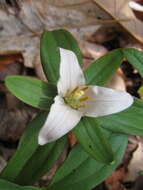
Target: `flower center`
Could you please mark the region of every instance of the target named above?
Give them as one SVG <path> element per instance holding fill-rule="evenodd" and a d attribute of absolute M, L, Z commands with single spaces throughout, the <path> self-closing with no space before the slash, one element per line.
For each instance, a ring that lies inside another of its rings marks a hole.
<path fill-rule="evenodd" d="M 89 99 L 89 96 L 84 95 L 86 94 L 86 90 L 87 90 L 90 88 L 87 86 L 80 88 L 78 85 L 77 87 L 72 90 L 73 91 L 68 90 L 64 98 L 65 103 L 67 104 L 72 108 L 77 110 L 83 107 L 85 107 L 85 105 L 86 104 L 82 103 Z"/>

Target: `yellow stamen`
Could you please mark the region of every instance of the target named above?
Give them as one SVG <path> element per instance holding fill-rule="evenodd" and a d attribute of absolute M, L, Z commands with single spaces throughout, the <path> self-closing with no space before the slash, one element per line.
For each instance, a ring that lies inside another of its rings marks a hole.
<path fill-rule="evenodd" d="M 79 86 L 75 87 L 71 92 L 72 94 L 76 92 L 79 88 Z"/>
<path fill-rule="evenodd" d="M 85 88 L 84 86 L 81 90 L 85 91 L 90 88 L 87 86 Z"/>
<path fill-rule="evenodd" d="M 87 96 L 83 97 L 78 100 L 81 102 L 88 100 L 90 98 Z"/>
<path fill-rule="evenodd" d="M 74 93 L 75 97 L 75 98 L 79 99 L 81 97 L 85 94 L 85 92 L 81 90 L 78 91 Z"/>

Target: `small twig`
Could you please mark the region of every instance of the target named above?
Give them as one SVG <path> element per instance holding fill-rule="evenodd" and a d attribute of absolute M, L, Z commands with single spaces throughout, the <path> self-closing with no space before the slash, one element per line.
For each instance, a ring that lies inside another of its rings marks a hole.
<path fill-rule="evenodd" d="M 22 18 L 19 18 L 21 23 L 32 33 L 36 36 L 40 36 L 41 33 L 34 30 L 27 24 L 22 20 L 20 19 Z"/>
<path fill-rule="evenodd" d="M 97 25 L 108 24 L 122 22 L 127 22 L 131 20 L 129 19 L 118 19 L 112 20 L 114 19 L 110 19 L 108 20 L 94 21 L 84 24 L 75 25 L 71 25 L 61 26 L 61 28 L 70 29 L 75 28 L 79 28 L 89 26 Z"/>
<path fill-rule="evenodd" d="M 66 4 L 60 5 L 53 5 L 60 8 L 62 8 L 73 7 L 82 5 L 88 3 L 92 2 L 92 0 L 85 0 L 85 1 L 77 3 Z"/>

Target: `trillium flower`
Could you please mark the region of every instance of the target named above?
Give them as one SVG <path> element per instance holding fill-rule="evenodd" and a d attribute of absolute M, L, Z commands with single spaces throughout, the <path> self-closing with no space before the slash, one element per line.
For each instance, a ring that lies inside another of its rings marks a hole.
<path fill-rule="evenodd" d="M 133 103 L 133 99 L 131 95 L 125 92 L 110 89 L 103 87 L 89 85 L 89 86 L 86 85 L 84 75 L 78 63 L 76 55 L 71 51 L 60 48 L 60 70 L 59 72 L 60 76 L 59 80 L 57 84 L 58 93 L 54 100 L 54 102 L 51 107 L 49 114 L 43 126 L 40 131 L 38 138 L 38 142 L 40 146 L 58 139 L 67 133 L 75 127 L 83 116 L 98 117 L 107 115 L 119 112 L 129 107 Z"/>

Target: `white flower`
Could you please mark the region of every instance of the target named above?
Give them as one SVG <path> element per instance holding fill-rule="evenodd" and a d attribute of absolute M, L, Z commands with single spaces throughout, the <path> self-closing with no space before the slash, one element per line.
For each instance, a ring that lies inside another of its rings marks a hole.
<path fill-rule="evenodd" d="M 78 63 L 76 55 L 71 51 L 60 48 L 60 56 L 61 60 L 60 67 L 60 77 L 57 86 L 58 91 L 58 95 L 55 97 L 55 101 L 52 105 L 48 116 L 46 120 L 44 125 L 40 131 L 38 138 L 38 142 L 41 146 L 47 143 L 58 139 L 67 133 L 75 127 L 83 116 L 96 117 L 103 116 L 119 112 L 129 107 L 133 102 L 133 98 L 128 93 L 97 86 L 87 86 L 85 83 L 84 75 Z"/>

